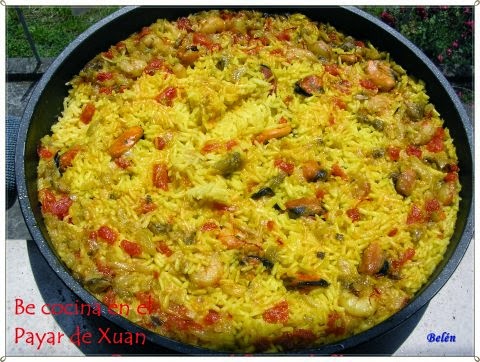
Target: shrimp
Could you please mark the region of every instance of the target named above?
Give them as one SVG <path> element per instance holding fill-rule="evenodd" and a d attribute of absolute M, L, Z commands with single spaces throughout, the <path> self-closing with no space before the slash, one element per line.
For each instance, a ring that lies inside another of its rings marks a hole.
<path fill-rule="evenodd" d="M 208 264 L 204 266 L 199 270 L 194 273 L 190 276 L 190 280 L 198 286 L 201 287 L 205 287 L 214 286 L 218 284 L 221 278 L 223 271 L 223 265 L 219 259 L 217 254 L 213 254 Z"/>
<path fill-rule="evenodd" d="M 231 229 L 224 228 L 220 230 L 220 231 L 217 237 L 218 240 L 222 242 L 228 249 L 236 249 L 240 248 L 245 245 L 245 241 L 246 235 L 239 230 L 235 228 Z"/>
<path fill-rule="evenodd" d="M 369 296 L 359 297 L 345 291 L 340 297 L 339 304 L 344 307 L 346 312 L 352 316 L 361 317 L 368 317 L 374 314 L 376 310 L 377 306 L 374 298 L 370 298 Z"/>
<path fill-rule="evenodd" d="M 217 16 L 213 15 L 215 16 L 210 16 L 206 18 L 201 22 L 198 30 L 202 33 L 209 34 L 219 33 L 224 31 L 226 26 L 225 22 L 221 17 Z"/>
<path fill-rule="evenodd" d="M 270 140 L 270 139 L 279 138 L 286 136 L 291 133 L 292 129 L 293 128 L 289 125 L 287 124 L 283 124 L 279 127 L 273 128 L 262 131 L 262 132 L 254 137 L 254 141 L 256 141 L 259 143 L 264 143 Z"/>
<path fill-rule="evenodd" d="M 147 62 L 141 59 L 136 59 L 133 58 L 129 59 L 123 59 L 118 63 L 118 67 L 125 73 L 133 77 L 137 77 L 140 76 L 147 65 Z"/>
<path fill-rule="evenodd" d="M 401 173 L 400 174 L 396 180 L 395 185 L 396 192 L 406 197 L 411 195 L 413 191 L 415 186 L 415 182 L 417 177 L 416 172 L 412 169 L 407 169 Z"/>
<path fill-rule="evenodd" d="M 373 60 L 369 60 L 367 65 L 366 72 L 372 82 L 377 86 L 379 90 L 384 91 L 389 91 L 395 87 L 396 81 L 391 68 L 387 65 L 378 61 Z"/>

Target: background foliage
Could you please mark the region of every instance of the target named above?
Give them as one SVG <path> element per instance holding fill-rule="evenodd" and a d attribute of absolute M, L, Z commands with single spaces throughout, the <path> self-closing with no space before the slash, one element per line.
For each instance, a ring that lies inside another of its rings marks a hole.
<path fill-rule="evenodd" d="M 472 6 L 417 6 L 413 7 L 399 6 L 391 7 L 367 6 L 362 8 L 397 30 L 416 45 L 438 66 L 453 85 L 459 95 L 464 101 L 469 102 L 473 100 L 473 76 L 474 42 L 474 12 Z"/>
<path fill-rule="evenodd" d="M 397 30 L 419 47 L 443 72 L 453 84 L 455 89 L 464 101 L 470 102 L 473 98 L 473 56 L 474 12 L 472 6 L 369 6 L 363 6 L 362 9 L 383 21 Z M 22 10 L 38 51 L 41 57 L 55 57 L 74 39 L 81 33 L 101 19 L 120 8 L 101 6 L 92 8 L 78 15 L 74 15 L 71 7 L 27 7 L 23 6 Z M 10 6 L 7 10 L 7 45 L 6 49 L 7 57 L 31 57 L 33 54 L 25 37 L 15 9 Z"/>

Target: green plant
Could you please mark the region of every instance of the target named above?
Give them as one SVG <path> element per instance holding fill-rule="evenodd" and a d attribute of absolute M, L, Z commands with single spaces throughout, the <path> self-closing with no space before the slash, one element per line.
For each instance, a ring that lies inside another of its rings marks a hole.
<path fill-rule="evenodd" d="M 19 8 L 22 12 L 36 46 L 38 52 L 41 57 L 55 57 L 75 38 L 89 27 L 101 19 L 118 9 L 118 7 L 96 7 L 78 16 L 73 15 L 72 11 L 72 7 L 54 7 L 46 6 L 38 7 L 24 6 Z M 7 7 L 6 18 L 7 27 L 6 38 L 6 53 L 8 57 L 29 57 L 33 55 L 25 35 L 16 10 L 14 7 Z"/>
<path fill-rule="evenodd" d="M 471 88 L 473 73 L 473 35 L 474 31 L 473 6 L 417 6 L 413 7 L 399 6 L 390 7 L 368 6 L 363 9 L 379 18 L 387 24 L 397 30 L 421 49 L 443 72 L 452 82 L 462 83 L 457 92 L 464 98 L 471 98 L 473 94 Z"/>

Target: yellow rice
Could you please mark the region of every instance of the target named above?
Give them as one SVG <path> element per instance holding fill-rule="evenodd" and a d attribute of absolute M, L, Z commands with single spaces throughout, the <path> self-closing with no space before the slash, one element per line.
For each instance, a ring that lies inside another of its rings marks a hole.
<path fill-rule="evenodd" d="M 454 228 L 458 206 L 457 156 L 447 128 L 426 94 L 422 82 L 412 78 L 384 52 L 377 50 L 371 43 L 341 34 L 329 25 L 312 22 L 303 15 L 268 16 L 248 11 L 214 11 L 193 14 L 177 21 L 160 20 L 101 53 L 74 78 L 62 114 L 39 146 L 38 189 L 49 236 L 69 270 L 102 302 L 130 305 L 128 319 L 157 333 L 185 342 L 216 350 L 240 352 L 277 352 L 325 344 L 369 329 L 404 307 L 428 278 L 442 258 Z M 111 155 L 111 147 L 119 136 L 139 125 L 144 135 L 118 156 Z M 315 74 L 321 79 L 321 86 L 308 94 L 297 82 Z M 321 179 L 310 181 L 303 168 L 313 161 L 323 173 Z M 366 254 L 376 247 L 383 267 L 366 271 L 362 264 L 377 261 Z M 314 204 L 319 210 L 304 215 L 305 207 L 291 208 L 292 199 Z M 259 135 L 288 125 L 292 130 L 264 141 Z M 169 177 L 155 181 L 155 166 L 165 165 Z M 231 162 L 234 154 L 242 161 L 226 172 L 221 162 Z M 367 68 L 371 66 L 384 67 L 381 80 Z M 136 311 L 139 303 L 151 307 L 145 316 Z M 255 193 L 270 186 L 272 193 L 252 198 Z M 93 117 L 84 114 L 87 103 L 94 106 Z M 382 89 L 384 79 L 395 83 Z"/>

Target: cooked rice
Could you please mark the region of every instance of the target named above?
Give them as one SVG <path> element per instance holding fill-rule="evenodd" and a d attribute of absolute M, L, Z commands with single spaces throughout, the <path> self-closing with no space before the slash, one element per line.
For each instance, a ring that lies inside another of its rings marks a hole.
<path fill-rule="evenodd" d="M 129 304 L 128 319 L 161 335 L 215 350 L 242 352 L 278 352 L 329 343 L 369 329 L 403 308 L 425 282 L 441 260 L 453 231 L 459 202 L 457 157 L 449 133 L 434 106 L 428 102 L 423 83 L 408 76 L 401 67 L 367 41 L 340 34 L 331 26 L 310 21 L 303 15 L 267 16 L 251 11 L 232 12 L 211 10 L 174 21 L 160 20 L 99 54 L 74 78 L 62 114 L 39 146 L 38 188 L 45 222 L 55 249 L 76 278 L 105 304 Z M 113 155 L 112 145 L 125 132 L 134 133 L 139 125 L 143 134 L 130 145 L 119 143 L 120 154 Z M 146 316 L 136 312 L 136 306 L 146 303 L 151 308 Z"/>

